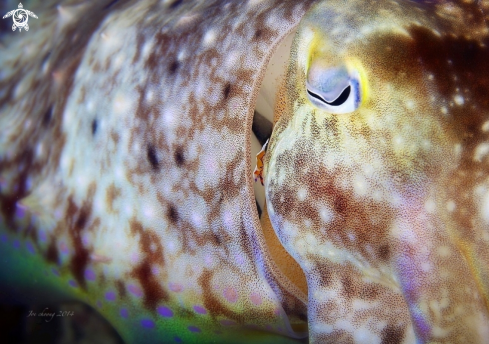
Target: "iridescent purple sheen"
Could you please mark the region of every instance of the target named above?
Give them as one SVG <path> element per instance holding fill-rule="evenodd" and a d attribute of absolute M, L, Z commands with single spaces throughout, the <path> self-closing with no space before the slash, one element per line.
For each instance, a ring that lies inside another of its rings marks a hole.
<path fill-rule="evenodd" d="M 172 317 L 173 315 L 173 314 L 172 310 L 166 307 L 160 306 L 162 307 L 158 307 L 157 310 L 158 314 L 164 317 Z"/>
<path fill-rule="evenodd" d="M 207 310 L 201 306 L 197 305 L 193 307 L 193 308 L 196 313 L 203 314 L 207 314 Z"/>
<path fill-rule="evenodd" d="M 8 242 L 8 238 L 7 235 L 3 234 L 0 236 L 0 237 L 3 242 Z"/>
<path fill-rule="evenodd" d="M 150 329 L 155 327 L 155 323 L 151 320 L 149 319 L 142 319 L 141 321 L 141 325 L 142 327 Z"/>
<path fill-rule="evenodd" d="M 31 242 L 27 242 L 26 245 L 27 250 L 32 254 L 35 254 L 36 253 L 34 248 Z"/>
<path fill-rule="evenodd" d="M 116 300 L 116 296 L 115 292 L 111 291 L 107 292 L 106 292 L 105 296 L 106 300 L 110 301 L 114 301 Z"/>
<path fill-rule="evenodd" d="M 18 249 L 20 248 L 20 244 L 19 240 L 14 240 L 13 244 L 14 248 Z"/>
<path fill-rule="evenodd" d="M 226 319 L 224 319 L 220 321 L 221 325 L 226 326 L 231 326 L 236 325 L 236 322 L 232 320 Z"/>
<path fill-rule="evenodd" d="M 60 274 L 58 270 L 56 268 L 52 268 L 51 270 L 54 275 L 58 277 L 60 276 Z"/>
<path fill-rule="evenodd" d="M 44 231 L 40 230 L 39 233 L 39 240 L 42 242 L 46 242 L 47 238 L 46 233 Z"/>
<path fill-rule="evenodd" d="M 426 320 L 421 311 L 420 311 L 416 308 L 412 307 L 412 316 L 413 320 L 416 325 L 417 329 L 421 332 L 419 334 L 422 340 L 427 341 L 428 341 L 430 333 L 431 333 L 431 327 L 428 321 Z"/>
<path fill-rule="evenodd" d="M 131 293 L 132 294 L 138 297 L 141 297 L 143 295 L 141 289 L 138 287 L 134 285 L 130 285 L 129 284 L 128 289 Z"/>
<path fill-rule="evenodd" d="M 127 318 L 128 316 L 128 310 L 126 308 L 122 308 L 120 311 L 120 316 L 124 318 Z"/>
<path fill-rule="evenodd" d="M 69 280 L 69 282 L 68 282 L 70 286 L 74 287 L 74 288 L 78 287 L 78 286 L 77 282 L 73 280 Z"/>
<path fill-rule="evenodd" d="M 195 326 L 190 326 L 189 325 L 188 330 L 192 332 L 197 333 L 201 332 L 200 328 L 199 328 Z"/>
<path fill-rule="evenodd" d="M 96 279 L 96 275 L 94 271 L 90 269 L 86 269 L 84 275 L 87 280 L 91 281 L 95 281 Z"/>
<path fill-rule="evenodd" d="M 60 249 L 61 253 L 66 255 L 70 253 L 68 246 L 63 242 L 60 245 Z"/>
<path fill-rule="evenodd" d="M 21 219 L 24 218 L 25 214 L 25 210 L 24 207 L 18 204 L 16 204 L 16 210 L 15 215 L 16 217 Z"/>
<path fill-rule="evenodd" d="M 183 342 L 181 338 L 177 336 L 175 338 L 174 336 L 174 341 L 177 343 L 182 343 Z"/>

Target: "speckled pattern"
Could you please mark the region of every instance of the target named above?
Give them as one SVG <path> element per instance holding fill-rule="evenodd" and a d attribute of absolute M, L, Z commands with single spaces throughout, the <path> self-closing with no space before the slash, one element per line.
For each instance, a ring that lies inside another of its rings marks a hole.
<path fill-rule="evenodd" d="M 307 276 L 309 296 L 308 310 L 310 339 L 315 342 L 412 343 L 416 341 L 443 343 L 487 343 L 489 339 L 488 295 L 489 285 L 489 104 L 488 29 L 478 4 L 470 2 L 427 2 L 385 1 L 348 2 L 340 7 L 336 1 L 324 1 L 314 7 L 302 21 L 293 48 L 286 83 L 281 99 L 282 105 L 269 146 L 265 168 L 268 210 L 272 222 L 283 244 L 299 263 Z M 304 85 L 310 66 L 322 62 L 332 67 L 353 63 L 366 77 L 362 85 L 367 95 L 356 112 L 342 115 L 333 115 L 316 108 L 307 100 Z"/>
<path fill-rule="evenodd" d="M 489 181 L 487 174 L 489 151 L 489 71 L 488 30 L 485 22 L 489 1 L 296 1 L 264 0 L 230 1 L 153 0 L 57 1 L 24 1 L 23 5 L 39 17 L 29 21 L 29 32 L 3 33 L 0 43 L 0 247 L 2 254 L 0 285 L 13 300 L 82 300 L 98 310 L 128 343 L 287 343 L 308 341 L 318 343 L 484 343 L 489 337 L 488 295 Z M 297 29 L 285 78 L 276 82 L 275 128 L 265 158 L 265 186 L 269 217 L 280 241 L 272 245 L 266 221 L 258 219 L 250 160 L 253 113 L 267 66 L 276 46 Z M 305 81 L 309 66 L 318 61 L 332 68 L 347 62 L 362 70 L 365 97 L 356 112 L 336 116 L 313 106 L 306 98 Z M 294 267 L 285 249 L 299 263 Z"/>

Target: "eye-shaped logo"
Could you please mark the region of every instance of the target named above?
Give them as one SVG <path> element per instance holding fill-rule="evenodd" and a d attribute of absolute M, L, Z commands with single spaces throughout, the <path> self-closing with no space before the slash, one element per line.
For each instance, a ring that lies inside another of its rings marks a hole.
<path fill-rule="evenodd" d="M 11 16 L 13 17 L 13 22 L 12 31 L 15 31 L 17 27 L 18 28 L 20 33 L 23 28 L 26 32 L 27 31 L 29 30 L 28 21 L 28 17 L 30 16 L 37 19 L 38 18 L 33 12 L 23 9 L 23 5 L 19 2 L 18 9 L 10 11 L 5 16 L 4 14 L 3 19 L 7 18 Z"/>

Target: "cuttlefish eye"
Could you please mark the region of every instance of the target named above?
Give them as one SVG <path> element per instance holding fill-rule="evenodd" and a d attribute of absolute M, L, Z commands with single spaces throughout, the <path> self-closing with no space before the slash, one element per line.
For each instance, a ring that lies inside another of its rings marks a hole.
<path fill-rule="evenodd" d="M 353 112 L 359 107 L 362 99 L 360 90 L 361 84 L 359 74 L 355 69 L 344 66 L 332 68 L 328 68 L 318 63 L 312 63 L 307 73 L 306 86 L 307 95 L 310 102 L 315 106 L 330 113 L 341 114 Z"/>

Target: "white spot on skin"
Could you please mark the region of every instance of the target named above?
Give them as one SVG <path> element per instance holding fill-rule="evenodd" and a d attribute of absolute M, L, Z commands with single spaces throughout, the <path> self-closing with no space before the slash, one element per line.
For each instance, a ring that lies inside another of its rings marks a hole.
<path fill-rule="evenodd" d="M 319 210 L 319 214 L 321 219 L 324 223 L 328 224 L 332 221 L 334 217 L 334 213 L 329 208 L 325 207 L 321 207 Z"/>
<path fill-rule="evenodd" d="M 368 191 L 368 187 L 367 182 L 363 176 L 356 174 L 354 180 L 354 190 L 357 195 L 362 196 L 366 195 Z"/>
<path fill-rule="evenodd" d="M 486 121 L 482 126 L 481 130 L 485 132 L 489 131 L 489 121 Z"/>
<path fill-rule="evenodd" d="M 394 143 L 399 146 L 403 144 L 403 138 L 400 136 L 395 136 L 394 139 Z"/>
<path fill-rule="evenodd" d="M 458 143 L 454 145 L 454 152 L 457 157 L 457 159 L 460 155 L 462 151 L 462 147 L 460 143 L 459 145 Z"/>
<path fill-rule="evenodd" d="M 211 46 L 215 41 L 216 39 L 216 33 L 214 30 L 211 30 L 207 31 L 203 38 L 203 45 L 207 47 Z"/>
<path fill-rule="evenodd" d="M 437 250 L 438 255 L 443 258 L 447 258 L 451 255 L 451 251 L 449 247 L 445 246 L 440 246 L 442 247 L 438 247 Z"/>
<path fill-rule="evenodd" d="M 297 196 L 299 201 L 304 201 L 306 199 L 307 195 L 307 190 L 304 188 L 300 188 L 297 192 Z"/>
<path fill-rule="evenodd" d="M 176 26 L 185 25 L 189 24 L 193 22 L 199 18 L 199 15 L 197 14 L 193 14 L 191 15 L 187 15 L 182 17 L 177 21 Z"/>
<path fill-rule="evenodd" d="M 316 247 L 318 243 L 316 238 L 313 234 L 309 233 L 307 233 L 305 239 L 307 243 L 310 247 L 310 248 L 314 248 Z"/>
<path fill-rule="evenodd" d="M 36 146 L 36 156 L 40 157 L 41 156 L 42 156 L 44 152 L 44 148 L 43 143 L 41 143 Z"/>
<path fill-rule="evenodd" d="M 155 217 L 155 213 L 154 208 L 149 204 L 151 203 L 148 203 L 143 206 L 143 211 L 142 211 L 145 216 L 146 217 L 150 219 Z"/>
<path fill-rule="evenodd" d="M 430 199 L 425 202 L 425 210 L 429 213 L 431 213 L 435 211 L 436 207 L 436 205 L 434 201 Z"/>
<path fill-rule="evenodd" d="M 487 223 L 489 224 L 489 192 L 487 192 L 484 197 L 483 200 L 482 204 L 480 208 L 480 211 L 483 218 L 486 222 Z"/>
<path fill-rule="evenodd" d="M 464 98 L 460 95 L 456 95 L 454 98 L 455 103 L 460 106 L 461 105 L 465 104 L 464 103 Z"/>
<path fill-rule="evenodd" d="M 203 220 L 202 215 L 198 212 L 194 212 L 191 217 L 192 221 L 192 223 L 196 228 L 201 229 L 201 228 L 203 224 Z"/>
<path fill-rule="evenodd" d="M 168 241 L 167 242 L 167 249 L 169 253 L 175 253 L 177 250 L 177 248 L 174 241 L 172 240 Z"/>
<path fill-rule="evenodd" d="M 145 100 L 150 103 L 153 101 L 154 97 L 154 91 L 151 89 L 150 89 L 146 92 L 145 96 Z"/>
<path fill-rule="evenodd" d="M 350 241 L 354 242 L 356 239 L 356 237 L 354 233 L 352 232 L 350 232 L 347 234 L 349 239 L 350 239 Z"/>
<path fill-rule="evenodd" d="M 427 262 L 423 262 L 422 264 L 421 262 L 421 268 L 423 272 L 427 272 L 431 271 L 431 263 Z"/>
<path fill-rule="evenodd" d="M 482 237 L 484 241 L 489 242 L 489 231 L 487 230 L 483 230 L 482 233 Z"/>
<path fill-rule="evenodd" d="M 473 156 L 474 161 L 481 162 L 483 157 L 487 155 L 489 152 L 489 143 L 482 143 L 477 146 L 474 153 L 474 158 Z"/>
<path fill-rule="evenodd" d="M 451 200 L 449 200 L 446 205 L 446 209 L 450 212 L 454 211 L 456 207 L 456 206 L 455 202 Z"/>
<path fill-rule="evenodd" d="M 117 95 L 115 99 L 113 105 L 113 109 L 115 113 L 120 114 L 124 114 L 128 112 L 130 110 L 131 106 L 131 102 L 129 101 L 129 97 L 128 97 L 124 95 Z"/>
<path fill-rule="evenodd" d="M 369 330 L 366 328 L 362 327 L 355 330 L 354 329 L 353 335 L 355 342 L 360 343 L 380 343 L 380 338 Z"/>
<path fill-rule="evenodd" d="M 248 2 L 248 6 L 251 7 L 252 7 L 264 1 L 262 0 L 249 0 Z"/>
<path fill-rule="evenodd" d="M 440 108 L 440 110 L 442 113 L 442 114 L 446 115 L 448 112 L 447 108 L 444 106 Z"/>

